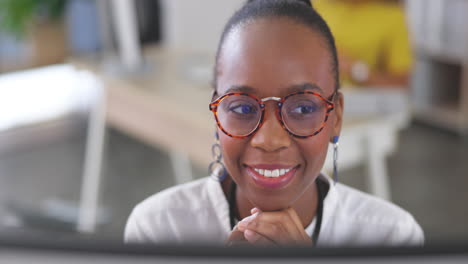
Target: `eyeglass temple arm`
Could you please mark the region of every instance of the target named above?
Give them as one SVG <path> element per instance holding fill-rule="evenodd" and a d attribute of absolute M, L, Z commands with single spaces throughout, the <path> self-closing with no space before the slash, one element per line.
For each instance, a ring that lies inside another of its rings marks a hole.
<path fill-rule="evenodd" d="M 337 88 L 332 95 L 328 98 L 326 99 L 330 102 L 333 103 L 333 101 L 335 98 L 335 96 L 338 92 Z"/>

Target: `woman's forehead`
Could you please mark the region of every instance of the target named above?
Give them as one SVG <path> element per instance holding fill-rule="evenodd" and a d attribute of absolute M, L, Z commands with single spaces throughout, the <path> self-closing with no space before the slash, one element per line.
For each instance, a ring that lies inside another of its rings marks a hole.
<path fill-rule="evenodd" d="M 286 19 L 258 19 L 234 28 L 225 38 L 219 58 L 218 63 L 217 89 L 219 94 L 223 94 L 233 86 L 242 85 L 257 89 L 259 93 L 284 93 L 283 88 L 308 83 L 315 85 L 329 93 L 334 89 L 331 57 L 323 37 L 306 26 Z"/>

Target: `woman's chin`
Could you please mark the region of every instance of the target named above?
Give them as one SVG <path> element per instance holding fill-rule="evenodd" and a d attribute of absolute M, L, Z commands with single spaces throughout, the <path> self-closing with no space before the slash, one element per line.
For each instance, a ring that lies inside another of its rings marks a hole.
<path fill-rule="evenodd" d="M 252 200 L 252 204 L 257 208 L 263 211 L 278 211 L 286 209 L 292 206 L 292 202 L 288 201 L 286 201 L 283 199 L 267 198 L 269 199 L 264 199 L 260 200 L 256 199 L 257 200 Z"/>

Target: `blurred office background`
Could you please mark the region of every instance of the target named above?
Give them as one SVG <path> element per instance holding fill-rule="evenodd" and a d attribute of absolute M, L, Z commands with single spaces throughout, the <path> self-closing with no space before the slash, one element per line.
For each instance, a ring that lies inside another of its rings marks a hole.
<path fill-rule="evenodd" d="M 121 240 L 126 220 L 134 205 L 150 195 L 173 185 L 206 176 L 211 154 L 214 126 L 207 106 L 211 97 L 211 83 L 214 54 L 223 25 L 244 0 L 133 0 L 0 0 L 0 233 L 28 233 L 52 236 L 91 236 L 100 239 Z M 461 0 L 410 0 L 399 3 L 406 15 L 414 61 L 408 89 L 342 88 L 345 94 L 347 122 L 343 129 L 340 158 L 340 178 L 342 182 L 392 201 L 412 213 L 425 231 L 428 243 L 468 239 L 468 231 L 465 226 L 468 219 L 468 161 L 468 34 L 465 13 L 468 9 L 468 2 Z M 326 161 L 325 170 L 330 170 L 330 160 Z"/>

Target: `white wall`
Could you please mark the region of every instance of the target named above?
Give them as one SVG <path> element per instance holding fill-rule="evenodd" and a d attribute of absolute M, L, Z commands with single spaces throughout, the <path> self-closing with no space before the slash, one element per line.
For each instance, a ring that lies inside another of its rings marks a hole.
<path fill-rule="evenodd" d="M 246 0 L 231 0 L 227 1 L 223 0 L 161 0 L 162 12 L 162 27 L 163 41 L 164 45 L 172 49 L 181 50 L 188 50 L 198 52 L 213 54 L 215 51 L 223 28 L 227 21 L 237 9 L 241 7 Z"/>

